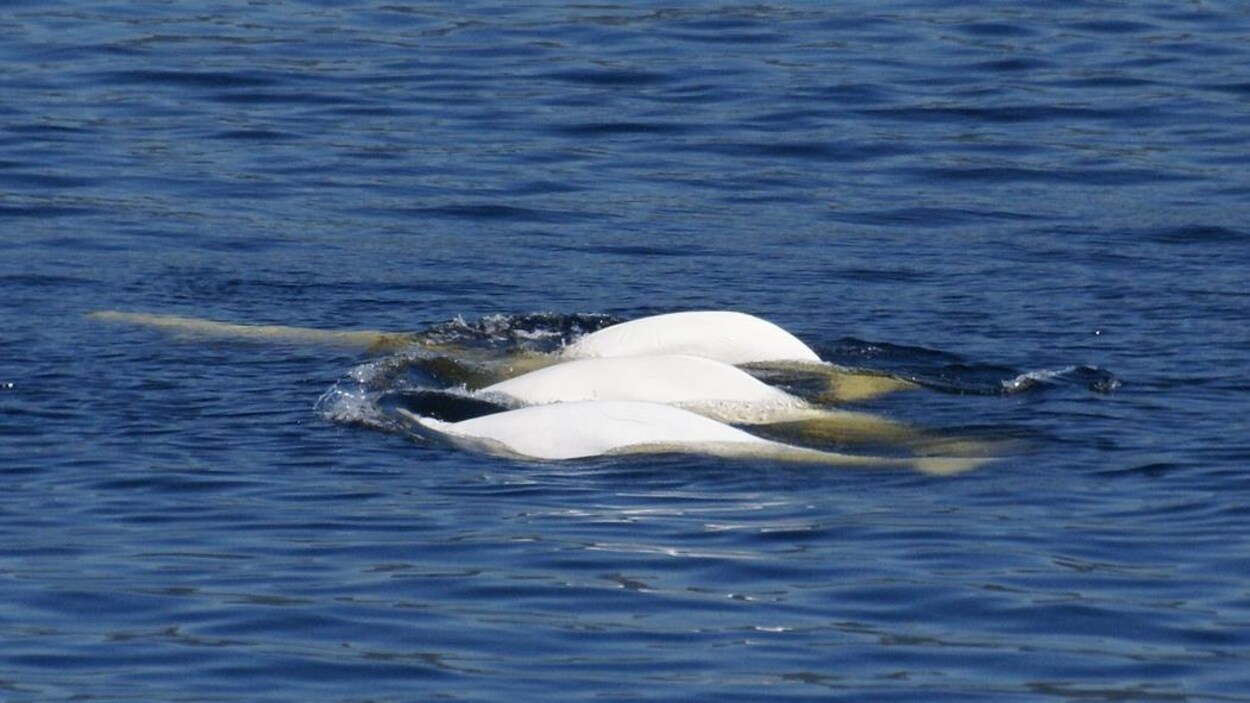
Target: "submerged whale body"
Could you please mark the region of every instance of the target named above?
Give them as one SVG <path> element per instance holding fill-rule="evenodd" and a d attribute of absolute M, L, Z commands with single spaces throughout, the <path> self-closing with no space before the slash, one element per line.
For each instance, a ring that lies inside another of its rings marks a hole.
<path fill-rule="evenodd" d="M 586 335 L 574 341 L 558 353 L 565 358 L 612 357 L 663 354 L 680 354 L 704 357 L 735 365 L 762 362 L 788 361 L 821 362 L 819 356 L 804 343 L 777 325 L 749 314 L 732 311 L 689 311 L 651 316 L 617 324 Z"/>

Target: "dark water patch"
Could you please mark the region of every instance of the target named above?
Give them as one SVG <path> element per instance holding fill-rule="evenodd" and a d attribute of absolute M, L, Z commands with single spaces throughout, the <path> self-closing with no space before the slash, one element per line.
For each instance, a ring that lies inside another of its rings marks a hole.
<path fill-rule="evenodd" d="M 1198 246 L 1206 244 L 1245 244 L 1250 243 L 1250 233 L 1228 227 L 1205 225 L 1190 225 L 1188 226 L 1155 230 L 1144 233 L 1144 237 L 1150 241 L 1167 244 Z"/>
<path fill-rule="evenodd" d="M 9 171 L 0 173 L 0 186 L 10 188 L 25 190 L 51 190 L 55 191 L 88 187 L 96 184 L 96 180 L 88 177 L 51 173 L 27 173 Z"/>
<path fill-rule="evenodd" d="M 1095 74 L 1057 80 L 1053 84 L 1063 87 L 1103 89 L 1114 88 L 1141 88 L 1149 86 L 1157 86 L 1161 85 L 1158 81 L 1143 77 L 1129 76 L 1112 73 L 1110 74 Z"/>
<path fill-rule="evenodd" d="M 981 211 L 969 209 L 929 207 L 905 207 L 882 210 L 853 212 L 847 211 L 833 211 L 828 215 L 829 219 L 850 224 L 883 226 L 918 227 L 930 227 L 937 228 L 962 226 L 984 221 L 1002 221 L 1006 222 L 1035 220 L 1038 216 L 1025 212 L 993 211 Z"/>
<path fill-rule="evenodd" d="M 260 129 L 236 129 L 209 134 L 211 138 L 234 141 L 251 142 L 285 142 L 292 141 L 302 138 L 301 135 L 274 130 Z"/>
<path fill-rule="evenodd" d="M 664 246 L 660 245 L 628 244 L 600 244 L 576 245 L 552 244 L 543 248 L 555 251 L 588 253 L 627 257 L 672 257 L 676 258 L 687 257 L 696 257 L 700 258 L 733 256 L 734 254 L 696 244 Z"/>
<path fill-rule="evenodd" d="M 508 188 L 504 194 L 514 196 L 550 195 L 583 192 L 588 189 L 584 186 L 571 182 L 555 180 L 532 180 L 530 181 L 519 181 Z"/>
<path fill-rule="evenodd" d="M 0 285 L 12 286 L 11 290 L 22 288 L 65 290 L 70 288 L 90 285 L 91 281 L 85 278 L 72 276 L 30 272 L 31 273 L 0 274 Z"/>
<path fill-rule="evenodd" d="M 1101 34 L 1121 35 L 1136 34 L 1154 31 L 1158 31 L 1158 26 L 1148 23 L 1129 20 L 1099 19 L 1097 20 L 1086 20 L 1070 23 L 1065 26 L 1080 31 Z"/>
<path fill-rule="evenodd" d="M 781 33 L 765 30 L 743 31 L 724 28 L 714 29 L 709 27 L 704 31 L 688 31 L 690 25 L 686 25 L 682 30 L 667 30 L 661 33 L 663 37 L 685 42 L 708 44 L 727 44 L 737 46 L 764 45 L 779 44 L 787 40 L 787 35 Z"/>
<path fill-rule="evenodd" d="M 874 108 L 862 110 L 863 114 L 870 119 L 931 122 L 979 122 L 1000 124 L 1089 121 L 1094 122 L 1121 121 L 1129 120 L 1136 122 L 1157 115 L 1158 108 L 1098 108 L 1066 105 L 1044 104 L 1028 105 L 978 106 L 970 105 L 952 106 L 948 105 L 901 108 Z"/>
<path fill-rule="evenodd" d="M 973 71 L 982 71 L 994 73 L 1012 73 L 1038 71 L 1053 68 L 1055 63 L 1044 59 L 1033 57 L 1028 58 L 1018 57 L 1007 59 L 999 59 L 968 64 L 966 68 Z"/>
<path fill-rule="evenodd" d="M 255 487 L 256 482 L 226 475 L 213 476 L 207 475 L 193 475 L 153 471 L 150 475 L 142 477 L 135 476 L 111 478 L 100 481 L 93 485 L 93 489 L 109 492 L 121 492 L 131 494 L 137 491 L 176 495 L 184 494 L 197 495 L 208 493 L 232 493 Z"/>
<path fill-rule="evenodd" d="M 883 283 L 912 284 L 924 281 L 927 277 L 926 273 L 918 269 L 901 267 L 891 268 L 864 268 L 846 269 L 839 272 L 839 276 L 844 280 L 868 283 Z"/>
<path fill-rule="evenodd" d="M 568 210 L 541 209 L 498 203 L 484 202 L 417 207 L 367 208 L 367 212 L 383 217 L 400 217 L 419 220 L 428 219 L 444 219 L 483 222 L 497 221 L 533 224 L 538 223 L 555 224 L 581 221 L 591 217 L 590 213 Z"/>
<path fill-rule="evenodd" d="M 580 85 L 585 85 L 609 88 L 639 88 L 660 85 L 672 81 L 673 77 L 669 73 L 624 69 L 574 69 L 540 74 L 536 78 Z"/>
<path fill-rule="evenodd" d="M 389 104 L 379 105 L 362 104 L 343 104 L 326 106 L 324 110 L 325 114 L 353 118 L 398 118 L 407 117 L 417 114 L 421 111 Z"/>
<path fill-rule="evenodd" d="M 1056 168 L 1050 169 L 998 166 L 988 167 L 952 167 L 920 169 L 913 172 L 917 177 L 925 179 L 993 183 L 1060 183 L 1084 186 L 1116 187 L 1190 181 L 1195 178 L 1178 173 L 1148 169 L 1126 168 L 1107 168 L 1085 169 Z"/>
<path fill-rule="evenodd" d="M 36 140 L 45 136 L 61 141 L 64 136 L 80 136 L 92 134 L 96 130 L 64 124 L 46 123 L 31 124 L 24 123 L 5 126 L 3 131 L 21 135 L 26 140 Z"/>
<path fill-rule="evenodd" d="M 770 109 L 751 117 L 751 123 L 760 126 L 784 124 L 794 128 L 809 128 L 822 126 L 832 119 L 836 118 L 839 107 L 794 107 L 782 109 Z M 866 97 L 865 102 L 876 103 L 880 100 Z"/>
<path fill-rule="evenodd" d="M 291 105 L 342 106 L 365 102 L 356 96 L 346 96 L 331 93 L 300 91 L 268 91 L 262 92 L 250 90 L 215 94 L 212 99 L 221 103 L 241 105 L 264 105 L 268 104 Z"/>
<path fill-rule="evenodd" d="M 889 86 L 879 83 L 848 82 L 833 85 L 814 87 L 811 96 L 830 104 L 822 110 L 815 110 L 813 115 L 828 116 L 830 109 L 840 109 L 846 106 L 880 104 L 898 98 Z M 794 123 L 784 117 L 784 113 L 775 113 L 779 123 Z"/>
<path fill-rule="evenodd" d="M 49 250 L 73 250 L 85 253 L 94 252 L 114 252 L 126 250 L 127 246 L 124 242 L 106 240 L 92 236 L 88 231 L 83 233 L 58 235 L 41 238 L 39 242 L 40 246 Z M 75 215 L 80 213 L 74 211 L 66 213 L 57 212 L 56 217 L 66 214 Z"/>
<path fill-rule="evenodd" d="M 137 85 L 144 86 L 169 86 L 185 88 L 223 90 L 232 89 L 271 87 L 282 83 L 284 78 L 257 72 L 229 72 L 205 70 L 197 71 L 184 71 L 149 69 L 133 69 L 128 70 L 100 72 L 96 77 L 105 84 Z"/>
<path fill-rule="evenodd" d="M 1227 93 L 1239 96 L 1250 96 L 1250 82 L 1233 82 L 1229 83 L 1212 83 L 1198 84 L 1198 87 L 1205 90 L 1216 92 Z"/>
<path fill-rule="evenodd" d="M 242 236 L 219 236 L 201 238 L 194 243 L 194 248 L 208 252 L 231 253 L 235 254 L 260 253 L 282 248 L 282 243 L 274 241 Z M 259 189 L 251 188 L 241 185 L 216 189 L 216 197 L 221 199 L 242 198 L 253 197 L 257 197 Z"/>
<path fill-rule="evenodd" d="M 616 136 L 621 135 L 674 135 L 687 133 L 692 129 L 689 125 L 677 123 L 647 122 L 591 122 L 560 126 L 556 129 L 557 133 L 565 136 L 591 138 Z"/>
<path fill-rule="evenodd" d="M 757 142 L 700 142 L 678 145 L 679 150 L 714 154 L 727 157 L 761 159 L 780 159 L 819 162 L 853 163 L 908 153 L 906 145 L 884 141 L 866 143 L 861 141 L 831 142 L 809 142 L 763 141 Z"/>
<path fill-rule="evenodd" d="M 965 22 L 954 26 L 957 30 L 968 35 L 982 37 L 1028 37 L 1037 36 L 1037 30 L 1022 23 L 994 22 L 981 21 L 983 22 Z"/>
<path fill-rule="evenodd" d="M 0 219 L 9 217 L 16 218 L 50 219 L 64 217 L 73 217 L 97 215 L 104 211 L 98 208 L 87 206 L 39 205 L 19 206 L 0 204 Z"/>
<path fill-rule="evenodd" d="M 408 161 L 408 155 L 396 152 L 384 147 L 345 147 L 340 150 L 341 154 L 349 158 L 365 161 L 392 162 L 398 162 L 406 165 Z M 354 114 L 349 111 L 343 114 Z"/>

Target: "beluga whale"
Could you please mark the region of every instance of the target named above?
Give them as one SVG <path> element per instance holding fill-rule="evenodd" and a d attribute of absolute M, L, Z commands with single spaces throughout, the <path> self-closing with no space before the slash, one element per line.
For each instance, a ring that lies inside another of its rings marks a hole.
<path fill-rule="evenodd" d="M 475 388 L 544 367 L 575 359 L 678 354 L 707 358 L 754 370 L 791 372 L 816 377 L 828 386 L 821 399 L 833 402 L 855 402 L 894 392 L 919 388 L 914 382 L 883 373 L 842 367 L 822 360 L 812 348 L 776 324 L 746 313 L 726 310 L 703 310 L 666 313 L 625 321 L 583 335 L 551 353 L 507 353 L 493 359 L 421 333 L 366 330 L 329 330 L 279 325 L 249 325 L 182 316 L 105 310 L 87 313 L 92 319 L 143 326 L 186 337 L 266 341 L 288 344 L 309 344 L 361 348 L 373 353 L 413 349 L 437 356 L 444 372 Z"/>
<path fill-rule="evenodd" d="M 734 311 L 711 310 L 666 313 L 618 323 L 585 335 L 565 346 L 552 356 L 549 363 L 567 359 L 665 354 L 686 354 L 715 359 L 732 364 L 779 361 L 820 362 L 819 356 L 803 342 L 775 324 L 756 316 Z M 93 319 L 144 326 L 184 335 L 363 347 L 372 350 L 385 350 L 404 345 L 424 346 L 429 343 L 420 333 L 365 330 L 334 330 L 278 325 L 249 325 L 175 315 L 102 310 L 87 313 Z"/>
<path fill-rule="evenodd" d="M 687 453 L 732 458 L 745 458 L 837 466 L 855 466 L 914 469 L 928 474 L 947 475 L 968 471 L 989 460 L 980 458 L 942 457 L 877 457 L 852 455 L 790 445 L 760 437 L 690 411 L 661 403 L 638 401 L 579 401 L 526 407 L 455 422 L 447 422 L 401 410 L 417 436 L 467 450 L 506 457 L 540 461 L 557 461 L 637 454 Z"/>

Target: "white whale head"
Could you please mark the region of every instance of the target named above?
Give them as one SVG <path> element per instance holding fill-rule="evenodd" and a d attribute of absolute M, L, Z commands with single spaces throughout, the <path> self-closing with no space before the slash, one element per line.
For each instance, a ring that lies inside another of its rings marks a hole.
<path fill-rule="evenodd" d="M 620 323 L 581 337 L 560 351 L 565 358 L 610 357 L 664 354 L 684 354 L 709 358 L 736 365 L 755 362 L 788 361 L 820 362 L 819 356 L 803 342 L 773 323 L 748 314 L 731 311 L 690 311 L 653 316 Z"/>

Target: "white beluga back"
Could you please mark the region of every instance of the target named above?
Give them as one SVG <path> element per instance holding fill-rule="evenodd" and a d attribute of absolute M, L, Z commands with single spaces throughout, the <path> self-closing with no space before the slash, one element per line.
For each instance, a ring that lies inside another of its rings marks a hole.
<path fill-rule="evenodd" d="M 748 404 L 756 406 L 794 409 L 806 407 L 805 401 L 778 388 L 768 385 L 735 366 L 704 357 L 672 354 L 578 359 L 542 368 L 484 387 L 479 393 L 484 396 L 497 396 L 521 405 L 535 405 L 588 400 L 637 400 L 696 407 L 718 404 Z"/>
<path fill-rule="evenodd" d="M 541 460 L 567 460 L 623 452 L 632 448 L 692 446 L 707 443 L 732 443 L 762 445 L 767 441 L 736 428 L 669 405 L 634 401 L 586 401 L 532 406 L 451 423 L 416 416 L 401 409 L 414 422 L 453 444 L 496 454 L 507 454 Z"/>
<path fill-rule="evenodd" d="M 627 454 L 658 453 L 683 453 L 848 466 L 907 467 L 934 474 L 949 474 L 969 470 L 985 460 L 958 458 L 890 458 L 855 456 L 794 446 L 768 440 L 692 412 L 669 405 L 634 401 L 586 401 L 532 406 L 456 422 L 446 422 L 399 410 L 410 422 L 415 435 L 442 441 L 458 448 L 508 457 L 547 461 L 559 461 Z"/>
<path fill-rule="evenodd" d="M 651 316 L 613 325 L 581 337 L 561 350 L 560 355 L 566 358 L 610 357 L 667 354 L 681 354 L 709 358 L 735 365 L 752 363 L 781 361 L 820 362 L 819 356 L 803 342 L 775 324 L 745 313 L 730 311 L 689 311 Z"/>

